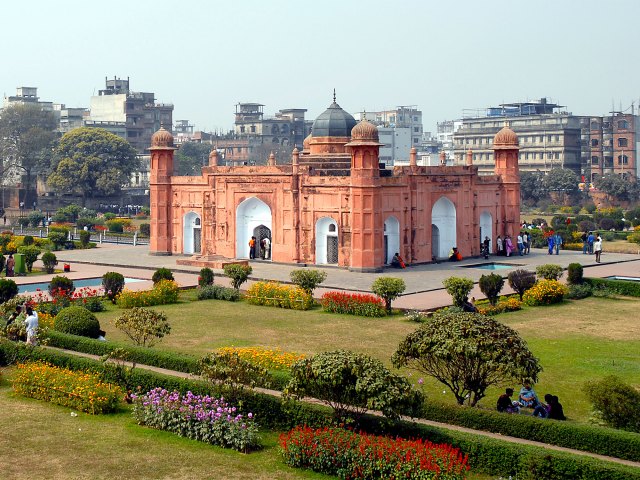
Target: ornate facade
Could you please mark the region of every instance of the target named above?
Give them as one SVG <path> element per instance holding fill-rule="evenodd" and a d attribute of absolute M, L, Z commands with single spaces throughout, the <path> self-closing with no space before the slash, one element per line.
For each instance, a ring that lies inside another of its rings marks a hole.
<path fill-rule="evenodd" d="M 506 126 L 493 139 L 496 162 L 494 175 L 479 176 L 469 151 L 465 165 L 418 167 L 413 149 L 409 166 L 389 170 L 379 163 L 378 129 L 365 119 L 358 123 L 336 103 L 335 99 L 329 108 L 315 120 L 312 132 L 304 141 L 303 151 L 294 150 L 290 163 L 278 165 L 273 155 L 266 166 L 218 166 L 217 151 L 213 151 L 200 177 L 173 177 L 173 137 L 162 128 L 152 137 L 150 186 L 151 204 L 151 253 L 159 255 L 185 254 L 193 256 L 184 263 L 219 265 L 232 259 L 250 259 L 249 242 L 254 235 L 258 243 L 266 236 L 272 241 L 268 260 L 281 263 L 336 265 L 359 271 L 380 271 L 398 251 L 408 263 L 424 263 L 447 257 L 449 250 L 456 245 L 463 256 L 480 255 L 480 241 L 487 236 L 493 241 L 499 235 L 516 235 L 519 228 L 520 192 L 518 165 L 518 137 Z"/>

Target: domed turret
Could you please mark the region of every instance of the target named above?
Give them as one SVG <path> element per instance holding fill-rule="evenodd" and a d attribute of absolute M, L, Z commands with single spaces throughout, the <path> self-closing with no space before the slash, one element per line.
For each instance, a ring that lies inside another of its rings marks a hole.
<path fill-rule="evenodd" d="M 519 146 L 519 142 L 517 134 L 507 126 L 504 126 L 495 136 L 493 142 L 493 149 L 511 149 Z"/>
<path fill-rule="evenodd" d="M 154 133 L 151 139 L 151 147 L 174 147 L 173 141 L 174 139 L 172 135 L 169 131 L 165 130 L 163 126 L 161 125 L 160 129 Z"/>
<path fill-rule="evenodd" d="M 351 137 L 352 141 L 359 140 L 366 140 L 378 142 L 379 138 L 377 126 L 365 119 L 361 121 L 352 129 L 351 133 Z"/>
<path fill-rule="evenodd" d="M 352 129 L 356 124 L 354 117 L 342 109 L 335 101 L 335 90 L 334 93 L 334 101 L 321 115 L 317 117 L 312 126 L 312 137 L 350 137 Z"/>

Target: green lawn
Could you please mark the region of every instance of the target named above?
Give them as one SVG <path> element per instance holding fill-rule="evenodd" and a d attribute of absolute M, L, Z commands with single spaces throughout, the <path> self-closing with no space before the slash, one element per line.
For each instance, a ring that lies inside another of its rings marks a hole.
<path fill-rule="evenodd" d="M 541 397 L 546 393 L 558 394 L 568 417 L 578 421 L 588 421 L 591 406 L 582 391 L 583 382 L 614 373 L 636 385 L 640 384 L 640 333 L 637 316 L 640 306 L 640 299 L 589 299 L 567 302 L 557 306 L 529 308 L 495 317 L 520 332 L 544 367 L 536 390 Z M 155 307 L 167 314 L 173 330 L 156 348 L 189 353 L 200 356 L 220 346 L 262 346 L 309 354 L 340 348 L 350 349 L 369 354 L 389 364 L 389 360 L 399 342 L 419 325 L 405 321 L 401 315 L 382 318 L 367 318 L 323 313 L 320 309 L 302 312 L 230 302 L 210 300 L 198 302 L 184 301 L 174 305 Z M 108 311 L 97 314 L 109 340 L 126 340 L 113 325 L 112 321 L 121 311 L 111 305 Z M 425 377 L 424 390 L 434 401 L 453 402 L 453 396 L 438 382 Z M 480 405 L 494 409 L 495 400 L 503 388 L 493 388 Z M 420 374 L 407 372 L 416 385 Z M 185 292 L 185 298 L 193 297 L 191 292 Z"/>

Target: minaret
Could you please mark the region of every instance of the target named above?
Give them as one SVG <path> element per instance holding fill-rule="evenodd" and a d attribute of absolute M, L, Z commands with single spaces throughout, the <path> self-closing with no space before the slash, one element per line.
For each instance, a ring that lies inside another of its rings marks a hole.
<path fill-rule="evenodd" d="M 209 166 L 214 166 L 212 167 L 218 166 L 218 153 L 216 148 L 214 147 L 212 151 L 210 152 L 209 157 Z"/>
<path fill-rule="evenodd" d="M 503 225 L 503 232 L 497 232 L 498 234 L 507 235 L 517 235 L 520 224 L 520 181 L 518 160 L 519 154 L 519 141 L 516 133 L 506 125 L 495 135 L 493 143 L 495 166 L 495 174 L 501 177 L 503 189 L 503 199 L 502 204 L 504 209 L 501 214 Z"/>
<path fill-rule="evenodd" d="M 150 171 L 150 243 L 149 254 L 154 255 L 172 255 L 172 250 L 171 185 L 171 178 L 173 174 L 173 160 L 175 148 L 173 144 L 173 135 L 162 127 L 152 136 L 150 149 L 151 154 Z"/>
<path fill-rule="evenodd" d="M 370 272 L 381 271 L 384 261 L 384 223 L 381 213 L 381 207 L 379 153 L 380 144 L 377 127 L 365 119 L 358 123 L 351 131 L 351 141 L 345 145 L 351 152 L 350 194 L 351 198 L 351 270 Z"/>

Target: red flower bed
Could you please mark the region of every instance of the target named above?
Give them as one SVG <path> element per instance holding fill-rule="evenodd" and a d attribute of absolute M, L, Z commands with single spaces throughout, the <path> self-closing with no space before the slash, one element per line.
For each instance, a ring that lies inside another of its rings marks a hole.
<path fill-rule="evenodd" d="M 386 316 L 384 300 L 376 296 L 368 294 L 358 294 L 335 291 L 331 291 L 324 294 L 321 298 L 321 303 L 324 310 L 329 312 L 374 317 Z"/>
<path fill-rule="evenodd" d="M 435 444 L 428 441 L 399 439 L 358 433 L 338 428 L 327 427 L 320 429 L 312 429 L 308 427 L 297 427 L 291 431 L 280 436 L 280 444 L 282 448 L 285 462 L 290 466 L 309 469 L 347 479 L 421 479 L 456 480 L 464 479 L 469 468 L 466 455 L 462 455 L 458 449 L 445 444 Z"/>

